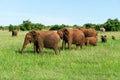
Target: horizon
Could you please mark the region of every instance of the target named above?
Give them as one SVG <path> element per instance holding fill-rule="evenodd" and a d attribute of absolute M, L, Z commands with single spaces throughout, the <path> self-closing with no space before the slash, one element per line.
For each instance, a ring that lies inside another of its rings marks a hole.
<path fill-rule="evenodd" d="M 74 0 L 76 1 L 68 0 L 50 0 L 52 1 L 44 0 L 25 1 L 21 0 L 22 1 L 12 0 L 11 2 L 7 0 L 1 0 L 0 6 L 1 4 L 0 11 L 1 11 L 0 16 L 0 25 L 5 26 L 7 26 L 11 24 L 13 25 L 17 25 L 22 24 L 22 23 L 24 20 L 28 20 L 32 22 L 33 23 L 40 23 L 44 25 L 53 25 L 57 24 L 59 25 L 63 24 L 68 25 L 79 25 L 81 26 L 87 23 L 97 24 L 101 24 L 105 22 L 109 19 L 116 19 L 120 20 L 120 13 L 119 9 L 120 5 L 119 6 L 120 1 L 118 0 L 111 0 L 107 1 L 102 0 L 98 1 L 94 0 L 90 1 L 86 0 Z"/>

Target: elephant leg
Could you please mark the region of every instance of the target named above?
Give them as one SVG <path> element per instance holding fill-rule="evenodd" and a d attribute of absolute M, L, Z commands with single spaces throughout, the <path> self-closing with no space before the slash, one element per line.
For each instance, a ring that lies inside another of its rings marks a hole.
<path fill-rule="evenodd" d="M 80 44 L 76 44 L 76 49 L 80 49 Z"/>
<path fill-rule="evenodd" d="M 23 53 L 23 52 L 27 45 L 27 43 L 24 43 L 22 48 L 21 51 L 22 55 Z"/>
<path fill-rule="evenodd" d="M 26 47 L 26 46 L 21 49 L 21 53 L 23 54 L 23 52 Z"/>
<path fill-rule="evenodd" d="M 62 50 L 64 50 L 66 45 L 66 43 L 63 39 L 62 46 Z"/>
<path fill-rule="evenodd" d="M 39 49 L 40 53 L 43 53 L 43 46 L 39 46 Z"/>
<path fill-rule="evenodd" d="M 40 46 L 36 45 L 36 52 L 39 53 L 39 47 Z"/>
<path fill-rule="evenodd" d="M 38 49 L 40 53 L 43 53 L 44 44 L 41 42 L 39 40 L 36 46 L 37 47 L 36 50 L 38 53 Z"/>
<path fill-rule="evenodd" d="M 54 49 L 56 55 L 59 55 L 59 50 L 58 49 Z"/>
<path fill-rule="evenodd" d="M 34 53 L 37 53 L 35 52 L 39 53 L 38 52 L 39 47 L 38 42 L 34 42 Z"/>
<path fill-rule="evenodd" d="M 82 48 L 84 44 L 85 43 L 81 43 L 80 46 L 81 50 Z"/>
<path fill-rule="evenodd" d="M 55 50 L 55 54 L 58 55 L 59 55 L 59 51 L 57 50 Z"/>
<path fill-rule="evenodd" d="M 86 45 L 87 47 L 89 44 L 89 40 L 87 40 Z"/>
<path fill-rule="evenodd" d="M 39 50 L 42 55 L 43 53 L 43 47 L 39 47 Z"/>
<path fill-rule="evenodd" d="M 68 43 L 68 49 L 71 50 L 72 44 L 72 42 L 70 40 Z"/>
<path fill-rule="evenodd" d="M 58 55 L 59 55 L 58 45 L 57 44 L 54 48 L 55 54 Z"/>
<path fill-rule="evenodd" d="M 34 53 L 37 53 L 35 52 L 39 53 L 39 46 L 38 45 L 34 45 Z"/>
<path fill-rule="evenodd" d="M 39 53 L 39 47 L 38 42 L 35 46 L 36 48 L 36 52 Z"/>
<path fill-rule="evenodd" d="M 37 48 L 35 43 L 34 46 L 34 53 L 36 53 L 36 48 Z"/>

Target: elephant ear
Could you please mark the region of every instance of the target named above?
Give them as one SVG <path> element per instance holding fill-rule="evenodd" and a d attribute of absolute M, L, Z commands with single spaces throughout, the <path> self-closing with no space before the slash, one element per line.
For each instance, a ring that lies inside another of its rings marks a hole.
<path fill-rule="evenodd" d="M 36 39 L 37 41 L 37 33 L 34 29 L 34 31 L 31 31 L 31 34 L 35 41 Z"/>
<path fill-rule="evenodd" d="M 59 29 L 57 32 L 61 39 L 63 38 L 63 29 Z"/>
<path fill-rule="evenodd" d="M 68 35 L 69 34 L 69 30 L 68 29 L 64 29 L 64 31 L 63 31 L 65 35 Z"/>
<path fill-rule="evenodd" d="M 63 34 L 64 39 L 68 39 L 70 33 L 68 29 L 64 29 Z"/>

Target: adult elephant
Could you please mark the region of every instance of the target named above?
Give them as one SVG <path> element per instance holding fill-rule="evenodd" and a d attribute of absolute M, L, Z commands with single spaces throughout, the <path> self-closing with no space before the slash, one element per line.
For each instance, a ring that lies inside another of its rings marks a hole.
<path fill-rule="evenodd" d="M 62 40 L 63 38 L 62 47 L 63 51 L 65 48 L 66 43 L 68 43 L 68 48 L 71 49 L 72 45 L 72 44 L 76 44 L 76 49 L 80 47 L 82 48 L 83 44 L 84 46 L 84 41 L 85 37 L 83 32 L 77 29 L 66 28 L 62 29 L 61 29 L 56 32 L 59 34 L 59 35 Z"/>
<path fill-rule="evenodd" d="M 87 28 L 89 29 L 85 28 L 79 28 L 79 30 L 83 31 L 83 32 L 86 38 L 87 37 L 97 37 L 97 31 L 96 30 L 92 28 Z"/>
<path fill-rule="evenodd" d="M 18 30 L 12 30 L 12 36 L 17 36 L 18 34 Z"/>
<path fill-rule="evenodd" d="M 58 44 L 60 40 L 60 38 L 58 34 L 56 32 L 52 31 L 32 31 L 32 36 L 29 38 L 25 38 L 25 39 L 22 50 L 20 51 L 24 52 L 22 51 L 26 48 L 25 47 L 28 43 L 29 42 L 33 42 L 34 44 L 34 51 L 37 51 L 35 50 L 39 51 L 36 49 L 39 49 L 40 52 L 44 52 L 43 51 L 44 46 L 46 48 L 50 48 L 54 50 L 56 55 L 59 54 L 58 48 Z M 28 36 L 27 33 L 26 36 Z"/>

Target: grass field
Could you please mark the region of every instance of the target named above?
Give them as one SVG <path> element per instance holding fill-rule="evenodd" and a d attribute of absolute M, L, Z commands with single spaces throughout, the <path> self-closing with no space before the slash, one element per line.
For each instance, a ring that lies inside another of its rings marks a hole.
<path fill-rule="evenodd" d="M 20 54 L 20 50 L 22 47 L 22 46 L 26 32 L 19 32 L 19 34 L 17 37 L 13 37 L 11 36 L 11 32 L 5 31 L 0 31 L 0 80 L 120 80 L 120 32 L 110 32 L 100 33 L 99 31 L 98 38 L 98 45 L 94 47 L 92 46 L 84 46 L 83 49 L 77 50 L 75 50 L 75 46 L 73 44 L 72 48 L 74 48 L 72 50 L 68 50 L 60 51 L 60 55 L 58 56 L 55 55 L 53 50 L 49 49 L 44 49 L 44 55 L 36 54 L 34 56 L 33 51 L 33 45 L 31 44 L 29 44 L 25 50 L 25 54 L 23 55 Z M 101 43 L 100 38 L 100 37 L 102 34 L 106 34 L 108 37 L 108 42 L 106 43 Z M 111 37 L 111 35 L 116 35 L 114 36 L 118 39 L 112 41 Z"/>

